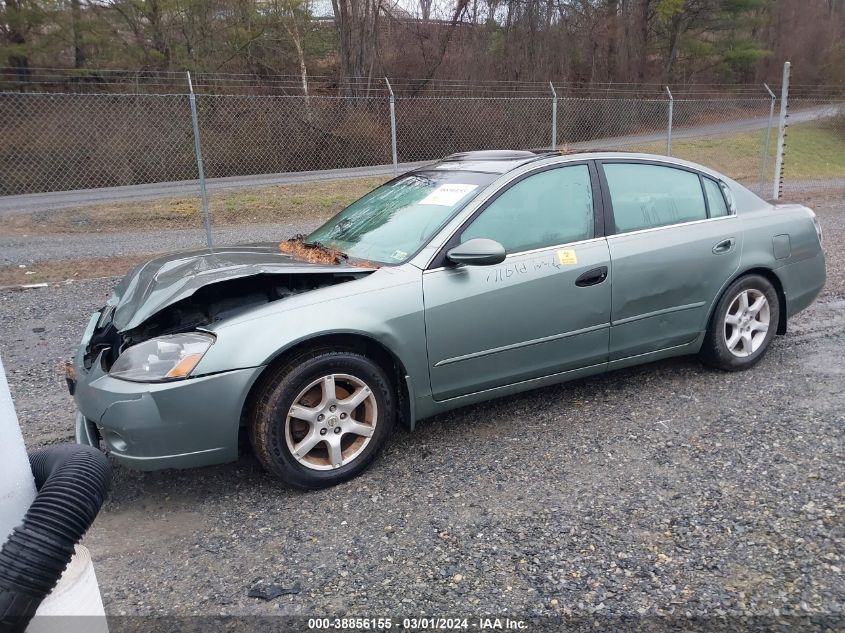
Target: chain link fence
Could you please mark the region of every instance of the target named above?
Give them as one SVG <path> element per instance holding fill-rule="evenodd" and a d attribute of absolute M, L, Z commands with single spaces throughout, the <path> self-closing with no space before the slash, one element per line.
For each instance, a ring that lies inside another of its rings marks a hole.
<path fill-rule="evenodd" d="M 578 96 L 551 87 L 547 96 L 397 96 L 385 91 L 355 98 L 322 95 L 196 94 L 196 111 L 208 197 L 208 214 L 215 244 L 277 239 L 308 230 L 393 174 L 455 152 L 488 149 L 622 150 L 671 155 L 708 165 L 745 184 L 765 198 L 780 197 L 803 199 L 817 194 L 845 197 L 845 99 L 820 96 L 790 99 L 781 183 L 776 187 L 775 161 L 780 103 L 771 93 L 697 97 L 691 94 Z M 121 253 L 146 253 L 206 245 L 189 94 L 120 94 L 0 92 L 0 244 L 24 250 L 0 263 L 16 262 L 24 251 L 37 258 L 49 252 L 42 244 L 54 235 L 66 258 Z M 15 246 L 26 235 L 27 245 Z"/>
<path fill-rule="evenodd" d="M 665 154 L 667 150 L 666 142 L 669 125 L 669 103 L 666 99 L 574 98 L 558 99 L 557 116 L 558 145 L 570 151 L 613 150 Z"/>
<path fill-rule="evenodd" d="M 272 97 L 214 96 L 197 95 L 197 100 L 201 135 L 207 177 L 214 178 L 260 174 L 335 169 L 390 163 L 390 121 L 387 103 L 382 99 L 317 97 Z"/>
<path fill-rule="evenodd" d="M 505 98 L 497 97 L 430 97 L 422 98 L 396 99 L 397 145 L 398 161 L 403 162 L 430 161 L 452 153 L 488 149 L 523 149 L 548 148 L 552 137 L 552 101 L 548 98 L 524 97 Z"/>
<path fill-rule="evenodd" d="M 780 198 L 800 201 L 808 196 L 823 197 L 845 200 L 845 100 L 832 100 L 824 98 L 789 98 L 787 124 L 784 137 L 783 166 L 780 187 Z"/>
<path fill-rule="evenodd" d="M 0 93 L 0 195 L 7 195 L 95 188 L 196 179 L 197 172 L 188 99 L 183 95 L 60 94 Z"/>
<path fill-rule="evenodd" d="M 309 174 L 319 180 L 326 170 L 343 170 L 391 164 L 391 128 L 388 102 L 384 99 L 286 96 L 241 96 L 197 95 L 198 122 L 206 177 L 216 185 L 210 192 L 208 209 L 216 243 L 230 243 L 254 240 L 280 239 L 289 235 L 294 224 L 293 233 L 306 231 L 335 213 L 364 192 L 349 183 L 296 183 L 298 175 Z M 288 187 L 245 186 L 241 177 L 258 174 L 294 174 Z"/>
<path fill-rule="evenodd" d="M 772 147 L 773 127 L 778 120 L 770 114 L 775 103 L 770 99 L 727 99 L 718 101 L 695 99 L 679 99 L 674 101 L 672 155 L 706 165 L 729 176 L 748 187 L 764 198 L 771 198 L 774 175 L 774 161 L 769 159 L 768 149 Z"/>

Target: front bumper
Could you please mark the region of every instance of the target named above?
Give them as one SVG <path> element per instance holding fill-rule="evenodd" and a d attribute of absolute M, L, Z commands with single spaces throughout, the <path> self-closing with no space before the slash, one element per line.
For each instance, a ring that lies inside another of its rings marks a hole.
<path fill-rule="evenodd" d="M 76 376 L 74 398 L 78 410 L 75 433 L 77 442 L 97 446 L 102 442 L 117 462 L 138 470 L 156 470 L 164 468 L 186 468 L 222 463 L 237 459 L 239 427 L 243 406 L 250 388 L 261 371 L 261 367 L 234 370 L 217 374 L 163 383 L 138 383 L 117 379 L 104 372 L 98 358 L 87 373 L 82 366 L 83 343 L 74 364 Z"/>
<path fill-rule="evenodd" d="M 77 411 L 75 417 L 75 440 L 77 444 L 82 444 L 98 448 L 100 448 L 101 437 L 95 423 L 87 419 L 81 412 Z"/>

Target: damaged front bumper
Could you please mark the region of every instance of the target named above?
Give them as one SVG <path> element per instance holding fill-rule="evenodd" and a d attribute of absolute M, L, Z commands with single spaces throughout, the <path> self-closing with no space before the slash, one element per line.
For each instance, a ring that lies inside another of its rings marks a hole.
<path fill-rule="evenodd" d="M 102 369 L 102 358 L 97 358 L 88 370 L 84 369 L 83 356 L 91 332 L 87 331 L 73 365 L 73 395 L 77 408 L 75 436 L 78 443 L 104 447 L 119 463 L 138 470 L 156 470 L 166 468 L 186 468 L 223 463 L 237 459 L 239 427 L 243 405 L 250 387 L 262 368 L 246 368 L 176 381 L 157 383 L 130 382 L 112 377 Z"/>
<path fill-rule="evenodd" d="M 77 411 L 75 418 L 75 439 L 76 443 L 101 448 L 101 437 L 95 423 L 87 419 L 81 412 Z"/>

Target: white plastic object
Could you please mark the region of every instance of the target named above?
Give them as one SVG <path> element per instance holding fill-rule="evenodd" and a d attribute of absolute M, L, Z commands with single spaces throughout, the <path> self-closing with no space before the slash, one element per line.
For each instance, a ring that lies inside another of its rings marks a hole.
<path fill-rule="evenodd" d="M 0 358 L 0 544 L 4 543 L 15 527 L 20 525 L 25 514 L 37 494 L 30 467 L 24 442 L 9 389 L 3 365 Z"/>
<path fill-rule="evenodd" d="M 57 585 L 41 604 L 25 633 L 108 633 L 107 623 L 96 577 L 89 551 L 83 545 L 77 545 L 75 554 Z"/>
<path fill-rule="evenodd" d="M 84 546 L 77 545 L 72 559 L 53 591 L 42 602 L 28 628 L 26 633 L 108 633 L 104 609 L 90 554 Z M 0 544 L 5 542 L 15 527 L 19 526 L 36 496 L 36 489 L 20 427 L 11 397 L 3 365 L 0 358 Z M 85 617 L 53 617 L 49 616 L 89 616 Z"/>

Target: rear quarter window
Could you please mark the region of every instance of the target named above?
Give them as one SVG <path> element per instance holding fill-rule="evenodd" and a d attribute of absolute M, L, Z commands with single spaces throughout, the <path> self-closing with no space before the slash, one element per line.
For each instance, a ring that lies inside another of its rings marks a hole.
<path fill-rule="evenodd" d="M 715 181 L 706 177 L 702 177 L 702 180 L 707 201 L 709 207 L 710 217 L 720 217 L 728 215 L 729 211 L 720 185 Z"/>

